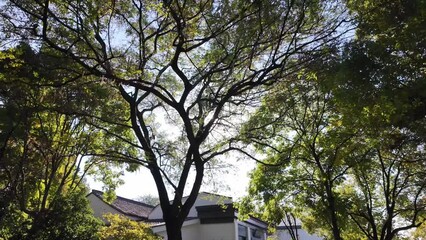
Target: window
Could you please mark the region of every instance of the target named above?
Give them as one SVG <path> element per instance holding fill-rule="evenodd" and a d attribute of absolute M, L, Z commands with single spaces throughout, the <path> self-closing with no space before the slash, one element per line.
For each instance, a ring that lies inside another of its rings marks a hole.
<path fill-rule="evenodd" d="M 251 240 L 264 240 L 264 230 L 260 229 L 258 229 L 250 228 L 251 238 Z"/>
<path fill-rule="evenodd" d="M 247 227 L 242 225 L 238 224 L 238 240 L 248 240 L 248 231 Z"/>

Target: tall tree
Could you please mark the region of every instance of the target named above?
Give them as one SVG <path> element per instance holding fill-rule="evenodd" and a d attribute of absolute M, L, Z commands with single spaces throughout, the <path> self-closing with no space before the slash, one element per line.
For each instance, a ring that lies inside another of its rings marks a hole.
<path fill-rule="evenodd" d="M 370 202 L 363 207 L 359 206 L 359 211 L 363 213 L 361 218 L 370 222 L 370 226 L 379 225 L 372 228 L 362 230 L 368 233 L 370 239 L 390 239 L 400 231 L 399 227 L 406 228 L 417 227 L 422 221 L 418 216 L 424 213 L 424 185 L 423 177 L 418 170 L 424 166 L 422 146 L 425 138 L 426 71 L 424 71 L 426 34 L 423 26 L 426 22 L 425 1 L 379 1 L 362 4 L 358 1 L 349 1 L 348 6 L 356 15 L 359 26 L 357 30 L 357 40 L 349 44 L 340 62 L 334 70 L 337 74 L 329 83 L 327 88 L 332 90 L 348 122 L 355 120 L 364 122 L 364 128 L 369 129 L 372 142 L 376 141 L 375 158 L 372 169 L 375 173 L 369 172 L 370 176 L 375 175 L 383 179 L 377 180 L 365 178 L 366 168 L 361 168 L 356 170 L 359 177 L 363 202 Z M 374 212 L 377 197 L 375 194 L 385 198 L 388 205 L 382 213 Z M 394 216 L 408 220 L 406 225 L 395 225 Z M 369 191 L 372 189 L 381 189 L 379 193 Z M 376 221 L 381 217 L 386 220 Z"/>
<path fill-rule="evenodd" d="M 231 140 L 236 131 L 231 131 L 232 121 L 266 89 L 280 78 L 295 71 L 311 60 L 322 55 L 322 47 L 329 44 L 340 34 L 344 34 L 345 11 L 339 1 L 310 1 L 300 0 L 278 1 L 215 1 L 211 0 L 145 1 L 16 1 L 12 0 L 5 3 L 2 14 L 7 34 L 40 40 L 55 50 L 71 58 L 83 67 L 87 72 L 117 86 L 130 109 L 132 127 L 145 156 L 138 161 L 149 169 L 156 183 L 169 239 L 181 239 L 181 227 L 200 190 L 206 165 L 218 156 L 239 148 Z M 178 129 L 178 133 L 168 137 L 156 126 L 166 121 Z M 174 195 L 167 195 L 167 185 L 173 189 Z M 183 202 L 185 192 L 190 194 Z M 174 176 L 169 175 L 171 168 Z"/>
<path fill-rule="evenodd" d="M 331 93 L 321 92 L 318 80 L 296 82 L 291 80 L 293 84 L 277 90 L 277 94 L 272 94 L 267 97 L 262 107 L 252 117 L 242 134 L 250 141 L 255 141 L 258 149 L 267 156 L 265 163 L 260 165 L 252 174 L 252 180 L 249 191 L 250 195 L 246 201 L 247 206 L 252 201 L 263 204 L 260 209 L 264 209 L 262 217 L 278 224 L 284 219 L 283 211 L 289 208 L 297 214 L 308 228 L 328 238 L 341 239 L 365 238 L 370 239 L 393 239 L 404 230 L 418 227 L 424 221 L 421 217 L 426 211 L 424 200 L 426 194 L 424 172 L 424 140 L 412 133 L 388 124 L 389 115 L 386 108 L 351 114 L 349 119 L 340 112 Z M 350 109 L 346 109 L 344 113 L 349 113 Z"/>
<path fill-rule="evenodd" d="M 425 143 L 424 142 L 400 134 L 399 130 L 395 130 L 390 133 L 382 134 L 383 138 L 378 138 L 382 142 L 376 145 L 372 159 L 368 159 L 364 164 L 355 166 L 353 174 L 357 184 L 350 184 L 350 190 L 346 192 L 348 201 L 353 206 L 349 209 L 348 213 L 352 220 L 365 235 L 367 239 L 375 240 L 382 239 L 394 239 L 404 231 L 410 229 L 419 227 L 425 220 L 421 218 L 426 212 L 426 206 L 424 200 L 426 193 L 426 188 L 425 175 L 423 170 L 425 165 L 424 156 L 424 151 L 417 148 Z"/>
<path fill-rule="evenodd" d="M 424 62 L 426 58 L 426 32 L 423 26 L 426 24 L 426 4 L 423 0 L 368 1 L 364 2 L 355 0 L 347 2 L 349 7 L 357 19 L 358 25 L 356 32 L 358 38 L 348 45 L 341 57 L 341 63 L 333 69 L 338 73 L 329 84 L 328 89 L 332 88 L 335 95 L 339 100 L 340 104 L 352 104 L 357 112 L 365 108 L 371 109 L 379 107 L 386 108 L 389 114 L 389 122 L 395 126 L 402 128 L 407 128 L 418 135 L 424 135 L 425 98 L 426 84 L 424 80 L 426 75 Z"/>
<path fill-rule="evenodd" d="M 112 159 L 124 159 L 131 164 L 132 151 L 127 151 L 130 142 L 116 141 L 116 135 L 124 135 L 130 130 L 129 126 L 112 124 L 116 115 L 105 118 L 109 123 L 84 116 L 84 112 L 90 109 L 92 116 L 99 116 L 100 109 L 99 100 L 103 98 L 102 103 L 114 104 L 119 108 L 120 102 L 113 98 L 113 91 L 107 86 L 92 85 L 89 79 L 80 78 L 77 67 L 73 72 L 66 72 L 60 68 L 73 67 L 64 59 L 59 59 L 41 52 L 36 53 L 26 44 L 22 44 L 15 48 L 1 52 L 0 67 L 0 99 L 1 103 L 0 136 L 0 164 L 1 208 L 3 213 L 0 220 L 5 238 L 28 239 L 46 239 L 59 238 L 64 239 L 89 238 L 98 224 L 88 209 L 88 201 L 84 198 L 86 190 L 82 181 L 84 176 L 94 163 L 107 164 Z M 71 78 L 74 83 L 78 77 L 80 85 L 66 84 Z M 23 226 L 21 228 L 11 227 L 9 233 L 5 230 L 14 224 Z M 77 111 L 80 116 L 76 116 Z"/>
<path fill-rule="evenodd" d="M 285 199 L 286 193 L 279 190 L 291 188 L 285 184 L 297 184 L 295 191 L 305 192 L 306 186 L 298 185 L 300 180 L 313 182 L 319 184 L 324 177 L 315 178 L 315 171 L 304 166 L 300 169 L 294 167 L 307 163 L 306 158 L 299 160 L 293 151 L 300 153 L 312 149 L 312 145 L 318 147 L 317 155 L 313 150 L 311 157 L 329 158 L 332 150 L 340 154 L 341 163 L 347 169 L 341 177 L 340 184 L 334 186 L 335 195 L 348 205 L 354 204 L 351 209 L 341 209 L 339 216 L 350 217 L 357 227 L 349 238 L 358 238 L 360 233 L 369 239 L 392 239 L 402 230 L 417 227 L 423 220 L 418 217 L 424 213 L 424 183 L 422 173 L 417 170 L 424 166 L 423 151 L 425 124 L 425 80 L 424 62 L 425 56 L 425 36 L 424 25 L 426 20 L 424 1 L 348 1 L 348 6 L 358 21 L 357 38 L 349 42 L 333 62 L 327 62 L 320 68 L 329 72 L 319 77 L 318 90 L 312 95 L 321 94 L 329 98 L 327 106 L 331 103 L 333 108 L 319 119 L 315 115 L 309 121 L 305 121 L 305 116 L 310 116 L 312 107 L 318 105 L 314 99 L 300 104 L 307 107 L 308 112 L 300 114 L 300 107 L 290 105 L 286 99 L 288 92 L 284 90 L 281 97 L 273 97 L 266 99 L 265 108 L 253 118 L 254 129 L 261 133 L 256 139 L 273 139 L 266 143 L 260 140 L 257 145 L 271 156 L 270 163 L 274 164 L 279 159 L 295 159 L 298 163 L 288 163 L 273 170 L 261 165 L 253 175 L 252 192 L 259 192 L 264 200 L 271 198 L 271 207 L 276 206 L 277 200 Z M 348 130 L 354 134 L 346 144 L 355 151 L 351 154 L 338 149 L 342 140 L 327 134 L 331 132 L 342 133 Z M 324 165 L 309 164 L 317 170 L 326 169 L 336 170 L 335 161 Z M 325 187 L 317 197 L 310 198 L 312 194 L 301 198 L 312 202 L 328 195 Z M 305 134 L 316 140 L 302 144 L 302 149 L 297 149 L 300 136 L 306 138 Z M 295 175 L 300 177 L 307 170 L 310 177 L 291 179 Z M 283 132 L 288 134 L 287 138 L 274 139 Z M 322 204 L 328 212 L 333 210 L 330 204 Z M 320 131 L 312 131 L 311 125 L 321 127 Z M 297 129 L 308 127 L 305 131 L 295 131 L 294 125 Z M 261 132 L 264 126 L 273 130 Z M 337 117 L 334 125 L 329 120 Z M 355 183 L 348 183 L 346 179 L 355 180 Z M 324 72 L 314 68 L 316 74 Z M 313 190 L 322 189 L 317 184 Z M 299 113 L 298 117 L 294 119 L 294 112 Z M 267 180 L 277 184 L 268 185 Z M 303 202 L 297 201 L 297 204 L 303 206 Z M 338 223 L 344 232 L 346 228 Z M 286 106 L 296 110 L 286 110 Z M 318 125 L 310 124 L 318 120 Z M 320 212 L 319 217 L 327 216 Z M 334 238 L 337 238 L 333 227 Z"/>
<path fill-rule="evenodd" d="M 242 131 L 242 135 L 250 142 L 255 142 L 258 149 L 267 156 L 265 164 L 260 164 L 252 174 L 252 180 L 249 191 L 254 198 L 252 200 L 265 203 L 265 207 L 268 211 L 264 211 L 263 217 L 277 224 L 284 220 L 283 209 L 287 208 L 296 213 L 310 230 L 325 230 L 319 234 L 335 239 L 343 239 L 345 226 L 348 221 L 347 216 L 344 212 L 344 202 L 340 195 L 338 188 L 345 179 L 348 171 L 355 162 L 350 156 L 356 151 L 361 151 L 364 147 L 360 140 L 356 129 L 342 126 L 341 116 L 337 113 L 330 94 L 322 92 L 319 88 L 316 75 L 311 73 L 303 73 L 287 79 L 292 84 L 282 84 L 274 94 L 270 94 Z"/>

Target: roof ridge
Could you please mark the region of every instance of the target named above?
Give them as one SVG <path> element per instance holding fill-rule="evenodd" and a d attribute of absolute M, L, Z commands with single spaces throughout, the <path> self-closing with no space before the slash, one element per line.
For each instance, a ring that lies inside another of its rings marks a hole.
<path fill-rule="evenodd" d="M 126 198 L 116 195 L 116 198 L 119 199 L 127 201 L 140 205 L 147 207 L 154 208 L 155 206 L 142 202 L 135 200 L 127 198 Z M 92 189 L 92 192 L 95 193 L 95 192 L 98 193 L 103 194 L 103 192 L 99 190 Z"/>
<path fill-rule="evenodd" d="M 117 196 L 117 198 L 121 198 L 120 199 L 135 203 L 136 204 L 142 205 L 148 207 L 154 208 L 155 206 L 142 202 L 132 199 L 126 198 L 119 196 Z"/>
<path fill-rule="evenodd" d="M 223 197 L 228 199 L 232 201 L 232 203 L 234 202 L 233 198 L 228 196 L 222 195 L 215 193 L 208 192 L 204 191 L 198 193 L 197 197 L 197 199 L 200 194 L 207 194 L 219 197 Z M 190 195 L 187 195 L 182 197 L 182 200 L 186 200 L 189 196 Z M 154 206 L 152 207 L 156 208 L 160 206 L 160 203 Z M 171 202 L 174 200 L 169 200 L 169 202 Z"/>
<path fill-rule="evenodd" d="M 202 194 L 202 193 L 206 194 L 215 195 L 215 196 L 227 198 L 232 200 L 232 197 L 224 195 L 223 195 L 216 193 L 215 193 L 204 191 L 200 192 L 197 194 Z"/>
<path fill-rule="evenodd" d="M 112 204 L 105 201 L 102 196 L 98 196 L 97 194 L 103 194 L 103 192 L 98 190 L 93 190 L 93 188 L 91 193 L 92 193 L 97 197 L 103 202 L 112 208 L 125 215 L 129 214 L 127 213 L 121 209 Z"/>

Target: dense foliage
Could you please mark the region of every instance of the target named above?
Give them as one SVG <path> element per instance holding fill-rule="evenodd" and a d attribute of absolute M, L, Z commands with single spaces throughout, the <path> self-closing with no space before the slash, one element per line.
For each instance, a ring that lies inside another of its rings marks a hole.
<path fill-rule="evenodd" d="M 3 211 L 0 221 L 0 239 L 4 239 L 19 240 L 24 239 L 33 240 L 44 240 L 59 239 L 70 240 L 74 239 L 91 240 L 98 238 L 96 233 L 103 223 L 94 217 L 92 212 L 88 205 L 88 201 L 86 198 L 86 190 L 81 190 L 66 194 L 63 194 L 52 201 L 50 208 L 43 211 L 27 214 L 26 211 L 22 210 L 18 204 L 14 202 L 9 204 L 2 209 Z"/>
<path fill-rule="evenodd" d="M 344 48 L 336 52 L 326 61 L 313 64 L 286 81 L 264 100 L 262 107 L 254 114 L 242 133 L 246 140 L 255 142 L 258 150 L 267 155 L 267 165 L 260 165 L 252 174 L 252 181 L 249 192 L 253 195 L 244 200 L 248 211 L 252 202 L 264 202 L 263 217 L 277 223 L 281 222 L 286 212 L 292 211 L 303 221 L 307 229 L 328 238 L 339 239 L 394 239 L 407 234 L 406 230 L 420 226 L 424 221 L 426 195 L 425 168 L 425 100 L 426 74 L 424 66 L 425 54 L 425 1 L 348 1 L 348 6 L 358 21 L 356 39 L 346 43 Z"/>
<path fill-rule="evenodd" d="M 138 222 L 116 214 L 107 214 L 103 216 L 107 222 L 107 225 L 102 227 L 97 234 L 100 240 L 141 240 L 139 239 L 148 240 L 159 240 L 163 238 L 155 235 L 150 228 L 148 224 L 142 222 Z"/>
<path fill-rule="evenodd" d="M 96 86 L 90 83 L 90 79 L 80 79 L 79 69 L 63 58 L 58 57 L 42 50 L 38 53 L 33 51 L 28 44 L 22 43 L 20 45 L 0 53 L 0 114 L 0 188 L 1 215 L 0 219 L 2 238 L 9 239 L 90 239 L 99 223 L 92 215 L 88 207 L 83 179 L 86 173 L 96 168 L 113 167 L 111 160 L 122 159 L 124 155 L 133 156 L 126 150 L 128 143 L 115 140 L 114 134 L 126 135 L 129 128 L 124 125 L 116 125 L 114 115 L 107 115 L 108 122 L 100 119 L 101 114 L 108 114 L 103 104 L 113 104 L 119 107 L 121 103 L 113 101 L 113 93 L 108 86 Z M 99 176 L 107 176 L 109 172 L 99 172 Z M 100 118 L 88 117 L 85 112 Z"/>
<path fill-rule="evenodd" d="M 82 180 L 86 173 L 97 174 L 112 190 L 117 186 L 121 163 L 130 171 L 142 166 L 148 168 L 155 181 L 169 240 L 182 239 L 181 228 L 196 199 L 208 169 L 233 150 L 260 163 L 262 159 L 250 152 L 252 144 L 267 159 L 254 172 L 250 192 L 252 197 L 265 203 L 267 218 L 278 222 L 292 210 L 311 229 L 331 238 L 392 239 L 405 230 L 419 226 L 424 218 L 424 147 L 426 139 L 425 22 L 425 0 L 386 0 L 372 1 L 350 0 L 257 0 L 253 1 L 233 0 L 110 1 L 6 0 L 0 3 L 0 161 L 1 212 L 19 222 L 29 221 L 28 227 L 20 229 L 29 237 L 35 236 L 56 210 L 59 202 L 66 202 L 83 189 Z M 259 99 L 263 99 L 261 106 L 243 127 L 247 115 L 259 107 Z"/>
<path fill-rule="evenodd" d="M 148 168 L 156 183 L 169 239 L 181 239 L 180 229 L 197 196 L 204 178 L 206 168 L 222 155 L 235 150 L 247 153 L 233 140 L 237 133 L 239 119 L 267 89 L 281 78 L 296 71 L 314 59 L 324 57 L 323 47 L 334 44 L 338 36 L 344 34 L 346 10 L 340 1 L 270 1 L 184 0 L 162 1 L 56 1 L 20 1 L 10 0 L 3 3 L 1 13 L 3 38 L 7 41 L 20 38 L 38 41 L 59 55 L 67 58 L 84 70 L 84 74 L 98 77 L 96 84 L 101 85 L 105 83 L 116 87 L 128 105 L 126 111 L 112 107 L 116 114 L 129 112 L 132 131 L 139 142 L 132 147 L 141 155 L 131 159 Z M 188 193 L 188 198 L 183 202 L 182 197 Z M 166 133 L 164 129 L 177 129 Z M 172 189 L 170 196 L 167 191 L 168 187 Z"/>

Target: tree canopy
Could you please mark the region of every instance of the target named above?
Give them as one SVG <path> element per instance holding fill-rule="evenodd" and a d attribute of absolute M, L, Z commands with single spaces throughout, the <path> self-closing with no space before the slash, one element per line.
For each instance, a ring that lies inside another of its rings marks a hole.
<path fill-rule="evenodd" d="M 424 0 L 334 1 L 311 0 L 243 1 L 216 0 L 110 1 L 6 0 L 0 4 L 0 128 L 0 169 L 3 212 L 12 206 L 31 217 L 34 230 L 57 205 L 57 201 L 64 201 L 82 191 L 81 179 L 87 172 L 96 173 L 113 190 L 117 183 L 114 179 L 121 162 L 130 171 L 140 166 L 147 167 L 155 181 L 169 239 L 182 239 L 181 228 L 198 195 L 207 170 L 233 150 L 262 164 L 254 171 L 250 192 L 255 199 L 265 201 L 266 217 L 279 222 L 292 209 L 310 228 L 335 239 L 353 238 L 392 239 L 402 231 L 419 226 L 424 218 L 424 164 L 426 83 L 425 79 L 426 4 Z M 252 145 L 267 159 L 263 161 L 249 150 Z M 246 122 L 249 113 L 254 115 Z"/>
<path fill-rule="evenodd" d="M 303 0 L 287 1 L 192 1 L 188 0 L 170 1 L 17 1 L 5 1 L 2 9 L 3 37 L 8 40 L 14 37 L 29 39 L 42 43 L 57 53 L 70 59 L 82 69 L 82 74 L 96 76 L 98 84 L 107 83 L 115 86 L 128 104 L 131 126 L 138 141 L 137 152 L 144 154 L 136 160 L 149 169 L 156 183 L 168 233 L 169 239 L 181 239 L 180 229 L 199 192 L 207 164 L 221 155 L 233 150 L 242 151 L 233 139 L 238 131 L 233 129 L 237 122 L 267 89 L 281 78 L 293 73 L 314 59 L 321 58 L 328 51 L 323 49 L 334 42 L 338 36 L 346 33 L 346 10 L 340 1 L 307 1 Z M 173 126 L 178 130 L 176 134 L 167 134 L 158 125 Z M 166 186 L 171 187 L 175 194 L 168 196 Z M 189 192 L 188 198 L 183 203 L 182 196 Z M 118 113 L 125 112 L 121 109 L 113 109 Z"/>
<path fill-rule="evenodd" d="M 97 168 L 116 165 L 112 160 L 127 158 L 129 169 L 134 167 L 129 159 L 135 154 L 127 147 L 129 143 L 116 140 L 115 135 L 127 135 L 130 129 L 122 119 L 107 114 L 106 108 L 109 103 L 119 107 L 120 103 L 113 100 L 113 93 L 109 87 L 92 85 L 90 79 L 79 77 L 77 67 L 72 72 L 72 63 L 43 51 L 34 52 L 28 44 L 22 43 L 16 47 L 0 52 L 0 99 L 1 103 L 0 110 L 0 163 L 1 209 L 2 213 L 0 221 L 3 237 L 7 239 L 90 239 L 99 223 L 89 210 L 83 178 L 96 164 Z M 108 172 L 99 173 L 99 175 L 107 176 Z M 99 105 L 100 101 L 107 106 Z"/>
<path fill-rule="evenodd" d="M 424 40 L 426 35 L 423 27 L 425 20 L 424 1 L 348 1 L 348 7 L 357 20 L 356 38 L 346 44 L 326 61 L 313 64 L 291 78 L 285 78 L 288 82 L 265 99 L 262 106 L 253 116 L 242 133 L 250 141 L 254 142 L 261 153 L 266 154 L 268 165 L 260 165 L 252 174 L 252 181 L 249 192 L 255 202 L 264 202 L 265 208 L 264 217 L 279 223 L 283 218 L 283 213 L 292 211 L 301 218 L 307 228 L 321 235 L 336 239 L 396 239 L 405 230 L 419 227 L 424 220 L 425 208 L 424 154 L 425 102 Z"/>
<path fill-rule="evenodd" d="M 108 223 L 107 225 L 102 227 L 97 234 L 100 240 L 108 240 L 112 239 L 117 240 L 137 240 L 141 239 L 148 240 L 160 240 L 161 238 L 153 233 L 148 224 L 141 222 L 137 222 L 122 216 L 118 215 L 110 214 L 105 214 L 104 217 Z"/>

